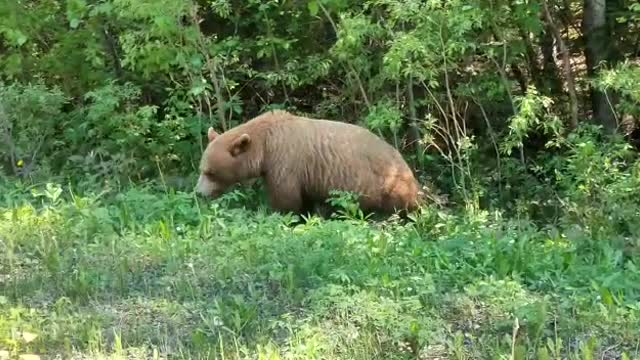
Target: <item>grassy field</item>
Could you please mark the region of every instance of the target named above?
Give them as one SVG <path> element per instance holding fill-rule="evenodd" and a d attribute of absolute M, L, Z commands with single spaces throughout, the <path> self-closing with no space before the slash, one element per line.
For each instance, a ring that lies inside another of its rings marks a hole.
<path fill-rule="evenodd" d="M 508 220 L 499 213 L 455 213 L 426 208 L 413 223 L 363 221 L 355 217 L 330 220 L 313 218 L 305 224 L 291 225 L 293 218 L 276 215 L 263 208 L 243 208 L 241 193 L 232 193 L 217 202 L 204 202 L 189 194 L 140 185 L 114 191 L 78 193 L 52 185 L 29 189 L 12 183 L 0 189 L 0 359 L 36 354 L 44 359 L 528 359 L 640 359 L 640 272 L 619 242 L 595 240 L 589 229 L 574 225 L 539 226 L 525 220 Z"/>

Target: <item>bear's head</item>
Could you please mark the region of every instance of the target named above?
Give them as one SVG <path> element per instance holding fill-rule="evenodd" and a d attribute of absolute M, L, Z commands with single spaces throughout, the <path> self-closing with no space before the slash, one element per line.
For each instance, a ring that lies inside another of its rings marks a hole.
<path fill-rule="evenodd" d="M 261 163 L 260 154 L 250 135 L 240 129 L 233 129 L 219 135 L 213 128 L 208 128 L 208 144 L 203 154 L 200 165 L 200 174 L 196 189 L 199 194 L 213 198 L 217 198 L 233 185 L 250 180 L 259 176 Z"/>

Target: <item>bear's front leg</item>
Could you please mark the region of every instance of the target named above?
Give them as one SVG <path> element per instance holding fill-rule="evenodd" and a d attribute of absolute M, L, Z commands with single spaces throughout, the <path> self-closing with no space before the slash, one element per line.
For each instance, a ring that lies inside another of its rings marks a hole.
<path fill-rule="evenodd" d="M 269 192 L 270 203 L 273 209 L 279 212 L 284 213 L 291 212 L 295 214 L 299 214 L 302 210 L 303 206 L 302 195 L 301 197 L 300 191 L 293 190 L 277 189 L 271 189 Z"/>
<path fill-rule="evenodd" d="M 298 215 L 303 209 L 303 202 L 302 193 L 299 185 L 293 179 L 284 177 L 268 176 L 266 180 L 267 190 L 269 194 L 269 199 L 271 207 L 275 210 L 282 213 L 292 212 Z"/>

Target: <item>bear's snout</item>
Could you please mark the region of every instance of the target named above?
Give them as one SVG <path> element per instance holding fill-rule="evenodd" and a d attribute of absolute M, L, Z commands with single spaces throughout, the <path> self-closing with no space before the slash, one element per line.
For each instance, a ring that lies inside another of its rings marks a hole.
<path fill-rule="evenodd" d="M 196 192 L 206 197 L 216 198 L 220 196 L 224 192 L 224 188 L 218 184 L 209 180 L 205 175 L 200 175 L 198 182 L 196 186 Z"/>

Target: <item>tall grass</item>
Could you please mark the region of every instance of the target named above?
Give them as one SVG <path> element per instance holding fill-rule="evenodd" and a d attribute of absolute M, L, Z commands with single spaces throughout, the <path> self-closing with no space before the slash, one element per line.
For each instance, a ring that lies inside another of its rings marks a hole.
<path fill-rule="evenodd" d="M 213 203 L 202 202 L 189 193 L 164 191 L 141 185 L 110 192 L 78 192 L 52 184 L 26 189 L 19 184 L 4 184 L 0 209 L 0 351 L 0 357 L 30 354 L 67 358 L 288 359 L 473 359 L 486 358 L 543 359 L 638 358 L 640 335 L 640 270 L 615 242 L 601 241 L 594 256 L 592 231 L 580 225 L 541 227 L 529 222 L 504 219 L 499 213 L 479 212 L 473 216 L 425 208 L 413 222 L 368 222 L 359 218 L 335 219 L 312 218 L 305 223 L 291 226 L 292 217 L 273 214 L 260 205 L 248 210 L 235 192 Z"/>

